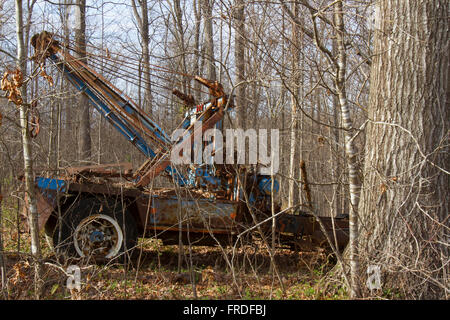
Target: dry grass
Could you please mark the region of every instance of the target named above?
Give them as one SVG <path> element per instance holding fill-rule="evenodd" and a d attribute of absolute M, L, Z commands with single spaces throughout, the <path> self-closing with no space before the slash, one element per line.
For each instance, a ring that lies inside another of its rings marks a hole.
<path fill-rule="evenodd" d="M 319 282 L 324 273 L 330 266 L 326 265 L 324 255 L 320 253 L 295 253 L 285 249 L 279 249 L 276 253 L 276 262 L 280 271 L 285 290 L 283 293 L 280 283 L 271 271 L 269 254 L 260 248 L 242 248 L 235 254 L 234 265 L 234 278 L 226 264 L 219 248 L 209 247 L 193 247 L 191 258 L 187 254 L 186 259 L 191 259 L 194 267 L 192 274 L 185 267 L 178 273 L 178 246 L 164 246 L 156 248 L 143 249 L 138 269 L 139 252 L 135 252 L 129 265 L 81 265 L 81 292 L 71 291 L 66 288 L 67 275 L 63 271 L 67 266 L 58 265 L 54 256 L 47 256 L 44 266 L 43 278 L 44 282 L 42 299 L 195 299 L 194 292 L 190 274 L 194 276 L 196 283 L 196 294 L 198 299 L 319 299 L 344 298 L 341 294 L 322 292 Z M 33 279 L 31 263 L 25 255 L 9 254 L 7 258 L 8 282 L 8 299 L 33 299 Z M 231 250 L 227 248 L 227 254 L 231 259 Z"/>
<path fill-rule="evenodd" d="M 65 271 L 70 263 L 60 264 L 42 237 L 41 242 L 44 257 L 42 299 L 195 299 L 191 275 L 196 279 L 195 290 L 197 299 L 333 299 L 346 298 L 342 291 L 324 292 L 320 281 L 325 273 L 332 267 L 327 261 L 325 254 L 320 252 L 294 252 L 287 249 L 276 249 L 275 260 L 283 282 L 284 290 L 271 270 L 271 261 L 267 249 L 257 243 L 237 248 L 233 255 L 232 248 L 225 248 L 223 252 L 219 247 L 192 247 L 191 254 L 185 246 L 181 272 L 178 272 L 178 246 L 163 246 L 160 242 L 142 238 L 137 246 L 141 249 L 135 250 L 129 264 L 94 265 L 79 261 L 69 262 L 81 266 L 81 292 L 67 290 L 67 277 Z M 7 299 L 34 299 L 33 269 L 29 253 L 30 240 L 23 221 L 18 222 L 21 228 L 17 228 L 17 208 L 11 202 L 3 206 L 3 238 L 5 247 L 7 267 Z M 224 260 L 224 252 L 233 264 L 233 272 Z M 188 268 L 189 264 L 193 266 L 192 274 Z M 20 247 L 18 252 L 19 239 Z"/>

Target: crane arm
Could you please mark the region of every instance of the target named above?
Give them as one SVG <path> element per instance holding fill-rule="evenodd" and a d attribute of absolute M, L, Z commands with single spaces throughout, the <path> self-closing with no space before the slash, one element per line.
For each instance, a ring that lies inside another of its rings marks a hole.
<path fill-rule="evenodd" d="M 169 152 L 172 146 L 171 138 L 150 118 L 148 114 L 134 103 L 132 99 L 122 92 L 101 75 L 96 72 L 90 67 L 61 48 L 58 41 L 54 40 L 51 34 L 45 31 L 32 37 L 31 42 L 36 52 L 33 58 L 40 63 L 44 63 L 45 59 L 50 59 L 54 64 L 66 77 L 73 86 L 88 97 L 90 102 L 101 115 L 119 132 L 142 153 L 147 157 L 151 159 L 155 158 L 160 152 L 165 153 Z M 163 169 L 172 176 L 176 182 L 182 186 L 186 183 L 185 178 L 174 168 L 168 166 Z M 150 140 L 157 147 L 156 152 L 144 137 Z"/>
<path fill-rule="evenodd" d="M 88 97 L 90 102 L 101 115 L 141 152 L 149 159 L 135 172 L 136 187 L 144 187 L 149 184 L 152 179 L 164 172 L 168 173 L 178 185 L 183 186 L 188 185 L 188 180 L 175 168 L 171 166 L 171 152 L 174 146 L 185 142 L 189 138 L 191 146 L 194 142 L 194 135 L 201 134 L 206 130 L 211 128 L 223 118 L 224 111 L 228 104 L 226 96 L 220 83 L 207 80 L 199 77 L 194 78 L 208 88 L 211 95 L 216 97 L 202 107 L 202 112 L 198 112 L 196 119 L 203 121 L 200 129 L 195 129 L 192 121 L 184 121 L 181 126 L 185 131 L 181 138 L 173 143 L 170 136 L 153 121 L 147 113 L 136 105 L 133 100 L 85 63 L 74 57 L 61 47 L 60 43 L 54 39 L 51 33 L 44 31 L 33 36 L 31 42 L 35 50 L 34 61 L 43 64 L 46 59 L 51 60 L 55 65 L 66 77 L 73 86 Z M 146 139 L 152 142 L 155 149 L 148 143 Z M 179 97 L 183 95 L 178 92 L 173 93 Z"/>

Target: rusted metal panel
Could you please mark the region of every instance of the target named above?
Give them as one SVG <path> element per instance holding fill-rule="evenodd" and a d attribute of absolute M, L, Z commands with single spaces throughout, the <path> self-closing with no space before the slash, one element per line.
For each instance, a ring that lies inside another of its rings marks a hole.
<path fill-rule="evenodd" d="M 118 177 L 131 176 L 132 172 L 132 164 L 127 162 L 127 163 L 110 164 L 94 165 L 90 166 L 72 167 L 68 167 L 64 169 L 68 175 L 88 175 L 101 176 Z"/>
<path fill-rule="evenodd" d="M 182 224 L 182 230 L 187 230 L 188 222 L 190 232 L 217 233 L 231 233 L 235 223 L 234 223 L 238 206 L 236 202 L 222 200 L 212 201 L 204 198 L 196 199 L 181 197 L 179 199 L 175 196 L 166 197 L 158 195 L 154 195 L 146 197 L 141 197 L 137 202 L 140 217 L 143 222 L 147 221 L 147 230 L 168 230 L 172 231 L 179 230 L 179 219 L 181 216 Z"/>
<path fill-rule="evenodd" d="M 314 245 L 319 246 L 327 246 L 327 239 L 325 235 L 322 231 L 319 223 L 313 215 L 297 215 L 285 214 L 278 217 L 276 224 L 277 231 L 281 233 L 293 236 L 299 239 L 306 239 Z M 333 228 L 333 223 L 332 218 L 326 217 L 320 217 L 321 221 L 324 226 L 326 231 L 331 239 L 334 241 L 334 234 L 336 234 L 336 239 L 339 247 L 342 248 L 348 243 L 348 219 L 334 219 L 334 231 Z"/>
<path fill-rule="evenodd" d="M 41 193 L 37 192 L 36 194 L 37 202 L 38 220 L 38 224 L 39 230 L 43 230 L 46 223 L 48 219 L 54 210 L 56 204 L 53 202 L 48 198 L 43 196 Z"/>
<path fill-rule="evenodd" d="M 47 190 L 43 195 L 38 189 L 36 195 L 36 202 L 38 217 L 38 226 L 39 230 L 43 230 L 47 221 L 53 212 L 56 208 L 57 204 L 56 200 L 57 196 L 57 192 L 52 190 Z M 28 196 L 25 196 L 25 201 L 24 205 L 22 209 L 22 215 L 27 218 L 29 214 L 29 201 Z M 28 217 L 25 221 L 28 229 Z"/>
<path fill-rule="evenodd" d="M 135 188 L 128 188 L 123 185 L 106 184 L 86 183 L 71 183 L 68 186 L 68 190 L 71 191 L 82 192 L 96 194 L 100 194 L 108 196 L 118 196 L 122 195 L 126 197 L 139 197 L 142 193 L 141 191 Z"/>

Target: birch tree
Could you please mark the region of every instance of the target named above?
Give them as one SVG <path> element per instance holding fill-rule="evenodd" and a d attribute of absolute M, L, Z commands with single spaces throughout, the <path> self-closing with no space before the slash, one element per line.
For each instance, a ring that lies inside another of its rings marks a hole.
<path fill-rule="evenodd" d="M 354 128 L 349 106 L 346 88 L 347 82 L 346 74 L 347 68 L 346 32 L 344 22 L 343 1 L 333 1 L 327 8 L 333 7 L 333 21 L 327 18 L 323 11 L 312 6 L 306 1 L 299 1 L 309 11 L 312 22 L 312 30 L 306 27 L 287 6 L 284 0 L 280 0 L 282 7 L 288 14 L 305 36 L 313 40 L 317 48 L 322 54 L 328 62 L 332 80 L 332 86 L 329 86 L 322 78 L 322 85 L 333 90 L 333 94 L 337 97 L 341 113 L 345 140 L 345 151 L 348 169 L 348 175 L 350 194 L 350 212 L 349 243 L 348 247 L 350 267 L 350 297 L 355 298 L 360 296 L 358 252 L 358 207 L 361 187 L 361 183 L 358 175 L 359 171 L 357 160 L 358 151 L 354 141 L 354 136 L 357 130 Z M 336 38 L 336 52 L 334 53 L 328 49 L 318 31 L 318 20 L 320 20 L 326 25 L 332 27 L 332 32 Z"/>
<path fill-rule="evenodd" d="M 26 199 L 28 215 L 28 221 L 31 237 L 31 253 L 34 258 L 35 282 L 35 292 L 36 298 L 39 298 L 41 285 L 40 275 L 41 271 L 41 251 L 39 238 L 38 219 L 37 205 L 33 172 L 32 145 L 29 130 L 29 106 L 26 102 L 27 92 L 27 88 L 26 83 L 23 83 L 20 89 L 21 92 L 22 102 L 19 107 L 23 151 L 24 167 L 24 175 Z M 21 0 L 15 0 L 16 16 L 17 53 L 17 68 L 22 72 L 23 78 L 27 74 L 26 61 L 26 51 L 24 41 L 24 32 L 23 9 Z"/>
<path fill-rule="evenodd" d="M 349 186 L 350 190 L 349 235 L 350 274 L 351 284 L 350 294 L 352 298 L 360 297 L 360 285 L 358 280 L 359 272 L 358 247 L 358 207 L 360 195 L 361 185 L 358 174 L 359 169 L 356 158 L 357 152 L 353 139 L 354 130 L 346 92 L 346 59 L 345 38 L 344 17 L 342 1 L 336 1 L 335 8 L 334 21 L 336 28 L 337 55 L 334 61 L 336 69 L 335 80 L 335 87 L 341 110 L 343 125 L 345 132 L 345 147 L 347 158 Z"/>
<path fill-rule="evenodd" d="M 298 119 L 298 109 L 296 97 L 298 96 L 298 90 L 296 89 L 299 85 L 299 73 L 298 69 L 299 65 L 299 39 L 297 23 L 293 22 L 292 24 L 291 55 L 292 53 L 292 73 L 291 77 L 292 81 L 291 86 L 292 84 L 291 107 L 290 150 L 289 173 L 288 205 L 290 207 L 294 207 L 295 197 L 295 175 L 296 171 L 295 168 L 299 165 L 296 161 L 296 156 Z M 292 7 L 293 16 L 298 17 L 298 4 L 293 2 Z"/>

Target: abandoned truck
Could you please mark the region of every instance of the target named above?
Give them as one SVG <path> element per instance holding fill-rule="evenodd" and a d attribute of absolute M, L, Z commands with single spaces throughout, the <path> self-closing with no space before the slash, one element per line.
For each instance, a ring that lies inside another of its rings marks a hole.
<path fill-rule="evenodd" d="M 171 160 L 171 155 L 179 144 L 187 144 L 194 149 L 196 136 L 212 128 L 222 129 L 222 123 L 225 113 L 234 105 L 220 84 L 198 77 L 194 78 L 208 88 L 212 99 L 202 104 L 196 104 L 192 97 L 176 90 L 172 92 L 181 99 L 190 111 L 180 125 L 185 133 L 175 138 L 170 136 L 124 93 L 86 64 L 70 55 L 67 48 L 63 48 L 52 34 L 45 31 L 32 37 L 31 43 L 35 49 L 34 60 L 43 66 L 47 59 L 60 71 L 75 88 L 88 97 L 91 104 L 105 119 L 147 158 L 144 164 L 134 172 L 130 163 L 67 168 L 60 176 L 36 176 L 39 229 L 43 229 L 57 251 L 72 256 L 107 260 L 123 256 L 135 247 L 139 237 L 154 237 L 162 240 L 164 244 L 177 244 L 181 241 L 194 245 L 233 244 L 241 235 L 256 231 L 261 235 L 271 230 L 272 220 L 276 218 L 276 231 L 282 243 L 294 244 L 302 248 L 326 245 L 327 239 L 322 230 L 342 249 L 347 241 L 348 220 L 344 218 L 321 218 L 322 229 L 314 215 L 281 211 L 278 204 L 272 203 L 273 193 L 278 192 L 278 182 L 269 175 L 262 175 L 254 168 L 221 164 L 184 165 L 184 174 Z M 153 188 L 153 182 L 157 176 L 166 176 L 173 184 L 173 188 Z"/>

